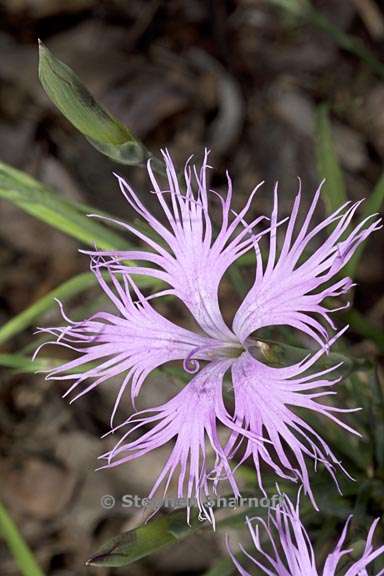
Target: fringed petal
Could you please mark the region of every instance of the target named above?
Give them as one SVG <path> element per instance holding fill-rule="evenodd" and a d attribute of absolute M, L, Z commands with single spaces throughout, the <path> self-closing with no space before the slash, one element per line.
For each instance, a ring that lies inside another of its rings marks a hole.
<path fill-rule="evenodd" d="M 233 360 L 224 360 L 211 363 L 204 368 L 174 397 L 164 405 L 142 411 L 132 415 L 126 422 L 112 432 L 129 427 L 112 451 L 102 456 L 108 462 L 105 467 L 110 468 L 136 459 L 172 441 L 174 444 L 169 457 L 159 474 L 148 498 L 153 498 L 163 484 L 164 498 L 173 476 L 178 472 L 177 489 L 177 496 L 188 501 L 188 515 L 194 501 L 203 517 L 214 523 L 213 511 L 206 501 L 211 494 L 210 481 L 211 471 L 208 467 L 207 442 L 212 449 L 213 455 L 213 469 L 219 467 L 225 471 L 226 478 L 230 483 L 235 496 L 240 496 L 236 482 L 218 436 L 217 426 L 218 420 L 227 421 L 228 415 L 221 410 L 220 398 L 223 378 Z"/>
<path fill-rule="evenodd" d="M 218 348 L 219 343 L 208 337 L 197 334 L 176 325 L 165 318 L 150 305 L 129 277 L 124 277 L 120 283 L 112 272 L 109 276 L 109 283 L 104 277 L 99 266 L 95 265 L 94 272 L 101 287 L 117 309 L 118 314 L 98 312 L 88 319 L 78 322 L 70 321 L 67 327 L 43 328 L 41 332 L 54 335 L 56 339 L 48 343 L 67 347 L 78 353 L 77 357 L 50 371 L 47 378 L 54 380 L 65 380 L 72 383 L 65 396 L 72 395 L 72 401 L 76 400 L 94 388 L 116 376 L 124 376 L 111 417 L 111 426 L 116 414 L 120 400 L 125 390 L 130 388 L 131 398 L 133 403 L 150 372 L 167 362 L 174 360 L 183 360 L 186 371 L 193 371 L 199 368 L 198 360 L 209 360 L 211 351 Z M 133 299 L 130 289 L 134 292 L 136 300 Z"/>
<path fill-rule="evenodd" d="M 280 503 L 274 510 L 270 509 L 268 515 L 268 523 L 262 518 L 251 519 L 247 518 L 247 523 L 255 548 L 258 553 L 256 558 L 239 546 L 250 562 L 268 576 L 319 576 L 314 551 L 308 534 L 300 520 L 299 509 L 299 496 L 295 507 L 286 494 L 280 496 Z M 366 568 L 375 559 L 384 554 L 384 545 L 375 549 L 372 543 L 373 534 L 380 519 L 376 519 L 371 526 L 364 551 L 362 557 L 343 572 L 344 576 L 367 576 Z M 327 558 L 321 576 L 335 576 L 340 560 L 351 553 L 352 549 L 342 549 L 352 517 L 349 517 L 345 525 L 339 540 L 334 550 Z M 246 571 L 234 555 L 227 542 L 227 547 L 236 567 L 241 575 L 250 576 L 250 572 Z M 260 528 L 264 531 L 270 544 L 271 552 L 266 553 L 261 543 Z M 382 576 L 382 570 L 375 576 Z"/>
<path fill-rule="evenodd" d="M 148 171 L 153 187 L 153 191 L 164 213 L 167 225 L 162 224 L 143 204 L 132 188 L 118 175 L 118 181 L 123 194 L 129 203 L 163 241 L 162 245 L 146 234 L 125 223 L 117 222 L 147 244 L 153 251 L 88 252 L 93 255 L 101 255 L 109 258 L 108 264 L 121 274 L 145 274 L 167 282 L 171 287 L 173 294 L 182 300 L 203 330 L 212 337 L 223 340 L 236 341 L 235 337 L 222 318 L 218 297 L 219 284 L 225 272 L 236 259 L 254 246 L 257 240 L 254 229 L 264 218 L 257 218 L 248 225 L 244 219 L 249 209 L 254 195 L 261 184 L 255 188 L 243 209 L 234 217 L 231 209 L 232 185 L 228 175 L 228 189 L 225 199 L 207 188 L 208 155 L 207 150 L 200 171 L 186 163 L 183 178 L 177 175 L 169 153 L 166 150 L 163 154 L 167 176 L 167 189 L 161 188 L 152 171 L 150 161 L 148 165 Z M 222 211 L 221 226 L 215 237 L 209 214 L 209 198 L 220 202 Z M 124 261 L 144 261 L 156 265 L 160 268 L 127 266 Z"/>
<path fill-rule="evenodd" d="M 254 443 L 251 438 L 244 437 L 241 431 L 234 430 L 229 439 L 225 449 L 228 458 L 233 458 L 240 450 L 241 456 L 240 464 L 249 458 L 253 459 L 260 489 L 264 491 L 261 470 L 262 462 L 270 466 L 278 476 L 303 484 L 305 491 L 310 497 L 316 508 L 316 504 L 311 489 L 306 459 L 312 459 L 316 465 L 320 463 L 328 470 L 337 485 L 335 470 L 339 468 L 345 472 L 335 455 L 322 437 L 304 419 L 295 412 L 295 408 L 305 408 L 313 413 L 324 416 L 351 433 L 359 434 L 336 416 L 337 412 L 352 412 L 354 410 L 337 408 L 317 401 L 318 399 L 335 393 L 331 389 L 340 379 L 328 380 L 323 376 L 333 369 L 305 375 L 323 352 L 321 351 L 298 364 L 285 368 L 275 368 L 267 366 L 256 359 L 248 352 L 244 352 L 232 365 L 232 378 L 235 401 L 234 422 L 238 428 L 264 439 L 264 443 Z"/>
<path fill-rule="evenodd" d="M 255 245 L 257 262 L 255 281 L 235 316 L 232 328 L 242 342 L 253 332 L 262 327 L 280 325 L 287 325 L 302 331 L 323 345 L 327 343 L 329 333 L 319 320 L 319 316 L 333 327 L 329 313 L 335 311 L 327 309 L 323 303 L 325 299 L 346 293 L 352 287 L 352 280 L 347 277 L 336 281 L 332 280 L 350 259 L 359 245 L 374 231 L 381 227 L 381 218 L 372 221 L 373 216 L 368 217 L 347 235 L 347 230 L 355 213 L 361 202 L 347 203 L 311 230 L 310 223 L 320 195 L 321 184 L 295 240 L 294 233 L 301 195 L 300 190 L 294 202 L 279 257 L 277 254 L 277 237 L 278 197 L 276 185 L 274 199 L 274 208 L 272 212 L 268 259 L 265 266 L 262 260 L 259 245 Z M 306 251 L 311 240 L 318 237 L 320 233 L 334 223 L 334 228 L 309 257 Z"/>

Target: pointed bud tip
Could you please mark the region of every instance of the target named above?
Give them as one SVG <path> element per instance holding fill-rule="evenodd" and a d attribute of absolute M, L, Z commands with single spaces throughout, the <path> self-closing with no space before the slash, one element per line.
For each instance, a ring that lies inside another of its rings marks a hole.
<path fill-rule="evenodd" d="M 42 63 L 46 58 L 49 53 L 48 49 L 44 43 L 39 37 L 38 39 L 38 50 L 39 70 L 39 74 L 41 71 L 41 67 Z"/>
<path fill-rule="evenodd" d="M 85 566 L 88 567 L 92 566 L 97 567 L 103 567 L 105 564 L 105 560 L 108 559 L 108 554 L 110 553 L 107 553 L 103 554 L 96 554 L 87 560 L 86 559 Z"/>

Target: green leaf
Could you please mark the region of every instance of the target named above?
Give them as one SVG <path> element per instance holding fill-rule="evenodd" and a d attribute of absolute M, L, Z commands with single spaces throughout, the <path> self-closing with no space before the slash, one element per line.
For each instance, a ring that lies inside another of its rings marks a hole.
<path fill-rule="evenodd" d="M 53 368 L 54 366 L 62 364 L 62 360 L 49 358 L 37 359 L 33 361 L 31 357 L 27 357 L 21 354 L 0 354 L 0 366 L 13 369 L 17 373 L 35 373 L 39 371 L 46 370 Z"/>
<path fill-rule="evenodd" d="M 363 219 L 367 217 L 380 211 L 383 205 L 384 201 L 384 173 L 378 181 L 373 191 L 364 204 L 364 208 L 362 212 L 362 217 Z M 348 263 L 345 268 L 348 275 L 353 277 L 356 271 L 360 260 L 367 243 L 365 242 L 358 247 L 353 257 Z"/>
<path fill-rule="evenodd" d="M 327 210 L 330 214 L 346 202 L 347 198 L 344 180 L 343 176 L 335 150 L 332 135 L 328 114 L 328 109 L 326 105 L 322 105 L 317 109 L 316 130 L 316 150 L 318 169 L 320 177 L 326 179 L 326 183 L 324 189 L 324 196 Z"/>
<path fill-rule="evenodd" d="M 180 510 L 174 510 L 167 514 L 157 518 L 142 526 L 119 535 L 110 540 L 102 546 L 98 552 L 87 561 L 87 565 L 101 567 L 124 567 L 165 547 L 176 543 L 188 537 L 200 529 L 207 529 L 212 530 L 212 526 L 206 522 L 199 520 L 196 508 L 192 510 L 189 526 L 187 522 L 187 513 L 185 508 Z M 230 515 L 217 521 L 216 525 L 217 529 L 225 529 L 243 526 L 247 516 L 256 516 L 265 517 L 269 508 L 261 506 L 250 506 L 240 512 L 235 512 L 232 507 Z M 243 497 L 254 499 L 252 493 L 243 493 Z M 236 499 L 232 496 L 223 496 L 231 501 Z M 264 499 L 262 494 L 259 499 Z"/>
<path fill-rule="evenodd" d="M 141 165 L 152 156 L 142 143 L 133 135 L 131 131 L 99 104 L 95 100 L 72 69 L 55 57 L 43 43 L 39 41 L 39 78 L 44 89 L 50 99 L 62 113 L 87 139 L 92 145 L 102 153 L 119 163 L 131 165 Z M 153 168 L 164 173 L 162 161 L 153 158 Z"/>
<path fill-rule="evenodd" d="M 35 374 L 39 372 L 44 372 L 52 370 L 55 367 L 63 364 L 63 359 L 48 357 L 31 359 L 31 356 L 15 353 L 17 354 L 0 354 L 0 366 L 1 366 L 11 369 L 11 374 L 24 373 L 31 373 Z M 95 363 L 90 362 L 83 365 L 79 368 L 75 368 L 68 370 L 68 373 L 79 374 L 84 372 L 95 366 Z"/>
<path fill-rule="evenodd" d="M 85 207 L 61 198 L 55 191 L 41 184 L 30 176 L 12 167 L 0 162 L 0 197 L 8 200 L 36 218 L 90 246 L 96 245 L 102 249 L 123 249 L 128 247 L 128 242 L 122 239 L 118 234 L 83 214 Z"/>
<path fill-rule="evenodd" d="M 64 301 L 99 283 L 93 273 L 88 272 L 82 273 L 70 279 L 48 293 L 22 312 L 10 320 L 0 328 L 0 345 L 5 343 L 8 339 L 14 336 L 33 324 L 35 320 L 48 310 L 56 305 L 55 298 Z M 158 280 L 143 276 L 136 276 L 135 281 L 141 287 L 153 287 L 158 285 Z M 108 282 L 109 278 L 107 274 L 105 278 Z"/>
<path fill-rule="evenodd" d="M 50 292 L 19 314 L 10 320 L 0 328 L 0 344 L 4 344 L 7 340 L 31 325 L 42 314 L 56 305 L 55 299 L 65 300 L 98 283 L 93 273 L 89 272 L 80 274 L 65 282 Z"/>
<path fill-rule="evenodd" d="M 0 534 L 4 539 L 20 571 L 23 576 L 44 576 L 44 575 L 33 555 L 14 522 L 1 502 L 0 503 Z"/>
<path fill-rule="evenodd" d="M 191 518 L 190 527 L 186 522 L 186 510 L 184 509 L 157 518 L 149 523 L 119 535 L 109 541 L 93 556 L 85 563 L 89 566 L 106 567 L 121 567 L 126 566 L 159 550 L 167 546 L 175 543 L 187 537 L 203 526 L 203 523 L 199 520 L 195 514 L 191 514 Z"/>

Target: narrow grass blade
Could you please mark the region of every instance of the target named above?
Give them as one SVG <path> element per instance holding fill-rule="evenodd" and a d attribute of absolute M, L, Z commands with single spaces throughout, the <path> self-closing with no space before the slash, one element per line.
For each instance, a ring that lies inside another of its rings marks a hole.
<path fill-rule="evenodd" d="M 0 502 L 0 534 L 4 539 L 19 569 L 22 576 L 44 576 L 42 571 L 28 546 L 24 540 L 17 527 L 9 515 L 4 505 Z"/>
<path fill-rule="evenodd" d="M 329 120 L 327 105 L 322 105 L 317 109 L 316 130 L 316 150 L 318 170 L 321 179 L 326 178 L 326 184 L 324 190 L 324 195 L 327 211 L 332 212 L 346 202 L 347 198 L 344 179 L 335 150 L 331 130 L 331 126 Z"/>
<path fill-rule="evenodd" d="M 87 139 L 96 149 L 117 162 L 130 165 L 141 165 L 152 156 L 142 143 L 134 136 L 130 130 L 101 106 L 96 101 L 72 69 L 54 56 L 43 43 L 39 41 L 39 78 L 44 89 L 50 99 L 62 113 Z M 163 172 L 163 164 L 154 158 L 153 167 Z"/>
<path fill-rule="evenodd" d="M 269 3 L 282 9 L 295 18 L 303 22 L 307 22 L 329 35 L 338 46 L 344 50 L 352 54 L 368 65 L 373 72 L 384 79 L 384 64 L 377 58 L 372 51 L 368 49 L 361 39 L 355 36 L 348 34 L 341 30 L 326 17 L 321 11 L 316 8 L 310 0 L 269 0 Z"/>
<path fill-rule="evenodd" d="M 92 246 L 96 245 L 103 249 L 127 249 L 128 243 L 120 235 L 94 220 L 84 215 L 84 206 L 62 199 L 55 191 L 41 184 L 28 175 L 3 163 L 0 163 L 0 197 L 8 200 L 36 218 L 45 222 L 51 226 L 88 245 Z"/>
<path fill-rule="evenodd" d="M 371 215 L 381 211 L 382 207 L 384 203 L 384 173 L 378 181 L 373 191 L 370 195 L 367 200 L 364 204 L 364 208 L 362 212 L 362 217 L 363 219 Z M 346 267 L 346 271 L 349 276 L 354 277 L 356 271 L 360 260 L 364 250 L 366 246 L 366 242 L 359 246 L 354 255 Z"/>
<path fill-rule="evenodd" d="M 47 370 L 63 362 L 62 360 L 47 358 L 42 358 L 34 360 L 21 354 L 0 354 L 0 366 L 12 369 L 14 373 L 35 373 L 39 371 Z"/>
<path fill-rule="evenodd" d="M 9 339 L 33 324 L 43 313 L 57 305 L 55 299 L 66 300 L 97 284 L 97 280 L 93 273 L 92 272 L 82 273 L 70 279 L 48 293 L 22 312 L 10 320 L 0 328 L 0 345 L 5 343 Z M 159 284 L 159 280 L 148 277 L 137 276 L 135 280 L 140 287 L 154 287 Z M 108 275 L 105 280 L 109 280 Z"/>
<path fill-rule="evenodd" d="M 0 354 L 0 366 L 10 369 L 10 374 L 26 373 L 30 373 L 34 374 L 51 370 L 55 367 L 63 364 L 63 359 L 50 357 L 38 358 L 32 360 L 31 356 L 15 353 L 17 354 Z M 80 368 L 69 370 L 68 373 L 79 374 L 86 371 L 95 366 L 95 363 L 88 362 L 90 363 L 85 364 Z"/>
<path fill-rule="evenodd" d="M 341 30 L 334 24 L 321 12 L 311 5 L 306 14 L 307 19 L 315 26 L 329 35 L 342 49 L 347 51 L 355 56 L 368 65 L 373 72 L 382 78 L 384 78 L 384 65 L 365 45 L 361 39 L 352 35 L 346 33 Z"/>
<path fill-rule="evenodd" d="M 21 313 L 14 317 L 0 328 L 0 345 L 5 343 L 7 340 L 31 325 L 42 314 L 56 305 L 55 298 L 62 300 L 67 299 L 96 284 L 97 281 L 93 273 L 89 272 L 80 274 L 65 282 L 41 298 Z"/>

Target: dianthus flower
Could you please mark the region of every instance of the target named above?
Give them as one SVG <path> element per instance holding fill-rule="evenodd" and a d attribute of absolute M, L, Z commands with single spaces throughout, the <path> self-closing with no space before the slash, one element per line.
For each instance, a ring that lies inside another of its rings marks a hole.
<path fill-rule="evenodd" d="M 250 572 L 244 568 L 228 546 L 228 550 L 237 569 L 241 576 L 250 576 L 254 574 L 266 574 L 270 576 L 335 576 L 338 567 L 341 559 L 346 557 L 352 552 L 352 548 L 343 548 L 349 525 L 353 516 L 349 516 L 334 550 L 326 558 L 322 571 L 318 571 L 314 551 L 308 534 L 301 522 L 299 514 L 299 498 L 295 507 L 288 497 L 284 495 L 275 511 L 270 510 L 268 516 L 268 524 L 263 518 L 258 518 L 254 526 L 252 520 L 248 518 L 247 522 L 253 543 L 258 553 L 258 557 L 254 557 L 240 545 L 241 550 L 248 559 L 250 565 L 255 567 L 256 572 Z M 376 527 L 380 519 L 378 517 L 371 525 L 361 558 L 353 563 L 342 572 L 343 576 L 368 576 L 366 569 L 375 559 L 384 554 L 384 544 L 374 549 L 373 538 Z M 265 552 L 261 542 L 259 526 L 261 526 L 271 545 L 271 553 Z M 375 576 L 383 576 L 384 570 L 380 570 Z"/>
<path fill-rule="evenodd" d="M 207 188 L 208 153 L 199 170 L 187 162 L 182 178 L 176 172 L 169 153 L 163 152 L 167 181 L 164 189 L 156 179 L 148 162 L 148 172 L 153 188 L 151 197 L 157 200 L 164 214 L 164 222 L 150 212 L 135 192 L 121 177 L 117 177 L 122 192 L 130 205 L 144 221 L 145 228 L 114 220 L 146 246 L 126 251 L 90 251 L 91 267 L 101 287 L 116 308 L 116 313 L 100 312 L 83 321 L 73 322 L 65 316 L 68 326 L 43 330 L 57 337 L 54 343 L 73 349 L 78 357 L 52 370 L 47 378 L 72 382 L 66 394 L 78 398 L 118 375 L 122 380 L 111 419 L 112 426 L 122 395 L 129 389 L 133 405 L 147 376 L 154 370 L 171 361 L 182 361 L 185 370 L 191 374 L 189 383 L 165 404 L 134 413 L 126 422 L 114 429 L 125 430 L 116 447 L 104 456 L 107 468 L 130 461 L 172 441 L 171 454 L 157 477 L 152 494 L 163 484 L 165 491 L 178 470 L 178 496 L 196 498 L 203 512 L 202 498 L 223 478 L 228 479 L 235 495 L 239 495 L 231 460 L 253 458 L 260 486 L 263 490 L 261 464 L 268 465 L 278 476 L 302 483 L 313 502 L 307 466 L 307 459 L 322 463 L 334 477 L 338 461 L 324 440 L 294 409 L 303 408 L 326 417 L 345 429 L 355 432 L 336 415 L 345 410 L 322 403 L 317 399 L 335 393 L 330 391 L 338 379 L 327 379 L 337 366 L 320 371 L 308 371 L 338 336 L 329 336 L 326 326 L 335 327 L 324 299 L 344 294 L 352 285 L 351 278 L 340 278 L 338 274 L 360 244 L 381 225 L 370 217 L 348 232 L 353 217 L 361 202 L 347 203 L 316 226 L 310 225 L 320 194 L 320 186 L 298 231 L 296 231 L 301 195 L 300 188 L 288 220 L 279 221 L 277 185 L 274 191 L 274 204 L 271 218 L 257 217 L 247 223 L 246 218 L 259 185 L 253 190 L 243 208 L 236 213 L 232 208 L 232 183 L 227 174 L 228 187 L 224 197 Z M 251 337 L 258 329 L 277 325 L 289 326 L 304 333 L 321 346 L 318 352 L 294 365 L 277 368 L 265 364 L 252 353 L 256 343 Z M 219 303 L 219 285 L 227 269 L 249 250 L 256 251 L 255 281 L 235 314 L 231 328 L 224 322 Z M 150 299 L 175 296 L 185 305 L 198 327 L 195 332 L 168 320 L 153 307 Z M 166 287 L 146 298 L 133 280 L 137 274 L 163 281 Z M 221 222 L 216 232 L 210 218 L 210 205 L 219 203 Z M 224 397 L 223 382 L 231 372 L 232 384 L 228 388 L 233 397 L 233 409 Z M 266 263 L 262 260 L 260 244 L 269 237 L 269 249 Z M 210 469 L 207 459 L 207 443 L 216 460 Z M 228 429 L 225 442 L 219 432 L 219 424 Z M 325 240 L 319 236 L 331 225 L 331 230 Z M 309 243 L 314 240 L 317 246 L 309 253 Z M 282 240 L 280 250 L 277 241 L 281 233 Z"/>

